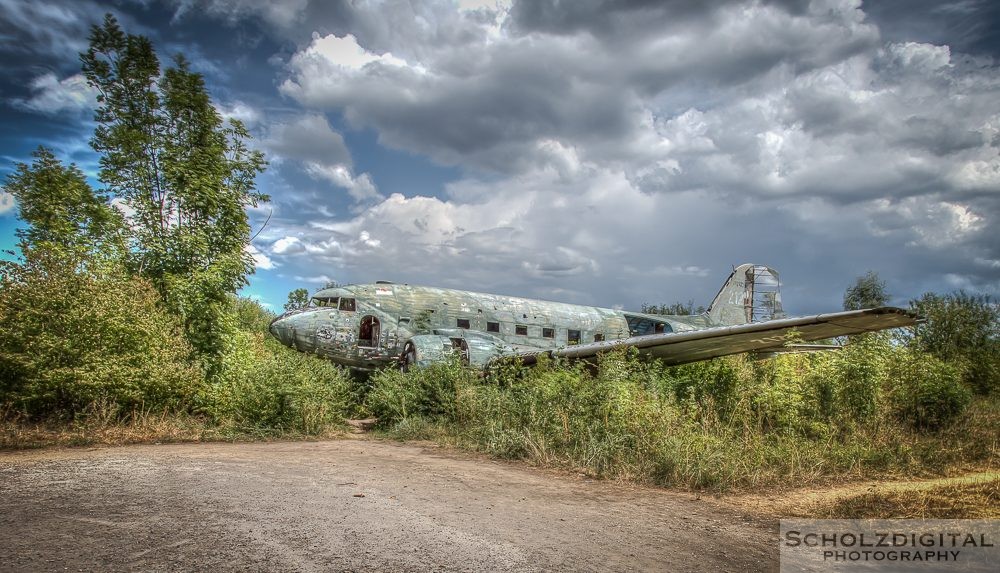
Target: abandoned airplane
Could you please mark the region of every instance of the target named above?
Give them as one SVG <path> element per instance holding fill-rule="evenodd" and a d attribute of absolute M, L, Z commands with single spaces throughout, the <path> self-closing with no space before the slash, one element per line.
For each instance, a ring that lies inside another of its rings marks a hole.
<path fill-rule="evenodd" d="M 485 368 L 495 361 L 514 356 L 531 365 L 542 355 L 571 358 L 588 358 L 618 347 L 632 346 L 642 354 L 678 364 L 751 351 L 779 352 L 786 349 L 786 339 L 804 342 L 916 324 L 916 317 L 899 308 L 888 307 L 788 318 L 782 312 L 777 271 L 765 266 L 746 264 L 736 267 L 705 313 L 694 315 L 657 315 L 464 291 L 385 282 L 329 288 L 314 293 L 307 308 L 287 312 L 271 321 L 270 331 L 281 343 L 301 351 L 314 353 L 356 370 L 368 371 L 395 364 L 405 369 L 429 364 L 457 354 L 468 364 Z"/>

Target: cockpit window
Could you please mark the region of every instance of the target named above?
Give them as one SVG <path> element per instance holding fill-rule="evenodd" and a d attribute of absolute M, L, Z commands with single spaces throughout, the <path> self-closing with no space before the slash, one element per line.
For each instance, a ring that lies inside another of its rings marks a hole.
<path fill-rule="evenodd" d="M 313 297 L 310 301 L 308 306 L 311 308 L 325 307 L 338 308 L 338 297 Z"/>
<path fill-rule="evenodd" d="M 339 305 L 339 309 L 342 311 L 355 311 L 356 309 L 355 298 L 340 298 Z"/>
<path fill-rule="evenodd" d="M 625 315 L 628 322 L 631 336 L 642 336 L 650 334 L 663 333 L 669 333 L 673 330 L 667 322 L 655 322 L 647 318 L 631 315 Z"/>

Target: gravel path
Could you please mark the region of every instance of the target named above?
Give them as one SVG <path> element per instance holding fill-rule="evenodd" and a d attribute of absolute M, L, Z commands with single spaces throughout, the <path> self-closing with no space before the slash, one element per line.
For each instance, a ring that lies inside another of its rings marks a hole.
<path fill-rule="evenodd" d="M 450 450 L 362 439 L 319 442 L 155 445 L 93 449 L 71 449 L 0 453 L 0 571 L 484 571 L 771 571 L 777 569 L 777 524 L 748 517 L 708 499 L 651 488 L 633 487 L 498 462 Z"/>

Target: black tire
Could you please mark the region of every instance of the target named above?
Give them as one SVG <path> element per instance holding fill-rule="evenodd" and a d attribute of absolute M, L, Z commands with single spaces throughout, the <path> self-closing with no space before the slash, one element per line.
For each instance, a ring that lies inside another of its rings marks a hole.
<path fill-rule="evenodd" d="M 412 343 L 408 342 L 404 345 L 404 349 L 399 358 L 399 368 L 401 372 L 405 373 L 415 366 L 417 361 L 417 357 L 416 350 Z"/>

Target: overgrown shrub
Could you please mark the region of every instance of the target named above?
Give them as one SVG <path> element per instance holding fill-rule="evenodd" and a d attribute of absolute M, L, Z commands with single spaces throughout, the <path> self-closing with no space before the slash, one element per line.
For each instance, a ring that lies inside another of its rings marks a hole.
<path fill-rule="evenodd" d="M 234 333 L 222 355 L 218 374 L 212 377 L 199 397 L 198 410 L 207 414 L 219 425 L 242 431 L 282 432 L 289 431 L 310 435 L 319 434 L 331 427 L 340 425 L 349 406 L 350 378 L 347 372 L 324 359 L 285 348 L 264 333 L 271 316 L 253 301 L 236 301 L 228 316 Z"/>
<path fill-rule="evenodd" d="M 1000 386 L 1000 305 L 986 296 L 978 296 L 959 291 L 945 295 L 926 293 L 919 299 L 911 301 L 911 309 L 926 319 L 907 339 L 910 346 L 921 351 L 930 353 L 945 361 L 960 365 L 963 371 L 963 380 L 977 393 L 985 395 L 996 393 Z"/>
<path fill-rule="evenodd" d="M 23 263 L 4 263 L 0 280 L 0 402 L 10 403 L 14 409 L 32 417 L 72 416 L 97 403 L 112 405 L 121 413 L 138 409 L 182 411 L 205 381 L 202 372 L 191 361 L 192 349 L 182 335 L 179 322 L 162 308 L 159 297 L 148 281 L 127 274 L 113 262 L 89 261 L 52 249 L 40 248 L 29 250 Z"/>
<path fill-rule="evenodd" d="M 888 337 L 883 333 L 871 333 L 852 337 L 849 344 L 837 354 L 832 362 L 831 374 L 835 377 L 835 392 L 836 410 L 844 421 L 864 422 L 876 415 L 887 373 L 887 357 L 891 351 Z"/>
<path fill-rule="evenodd" d="M 962 382 L 962 374 L 960 369 L 939 359 L 932 355 L 901 349 L 893 358 L 890 378 L 892 386 L 891 395 L 891 407 L 897 417 L 919 430 L 937 430 L 950 425 L 962 415 L 971 400 L 971 392 Z"/>
<path fill-rule="evenodd" d="M 854 338 L 846 350 L 825 353 L 788 354 L 765 360 L 740 355 L 667 369 L 654 361 L 641 361 L 634 351 L 607 353 L 594 365 L 542 361 L 531 369 L 506 368 L 484 380 L 455 363 L 402 374 L 396 371 L 377 373 L 369 405 L 393 435 L 405 438 L 444 438 L 493 455 L 582 469 L 596 475 L 699 488 L 749 488 L 797 480 L 800 484 L 833 475 L 865 475 L 893 471 L 926 471 L 962 461 L 989 459 L 996 443 L 983 445 L 982 429 L 970 433 L 964 421 L 943 432 L 929 432 L 961 417 L 965 403 L 955 368 L 925 355 L 910 352 L 878 336 Z M 996 408 L 979 408 L 979 417 L 996 424 Z M 947 443 L 948 457 L 936 446 Z"/>
<path fill-rule="evenodd" d="M 458 401 L 457 394 L 462 389 L 471 385 L 478 376 L 471 370 L 463 367 L 456 357 L 455 360 L 437 363 L 426 368 L 416 369 L 409 373 L 403 373 L 394 368 L 386 368 L 372 375 L 366 401 L 369 411 L 378 418 L 382 425 L 392 424 L 408 418 L 441 418 L 451 421 L 455 419 Z"/>

